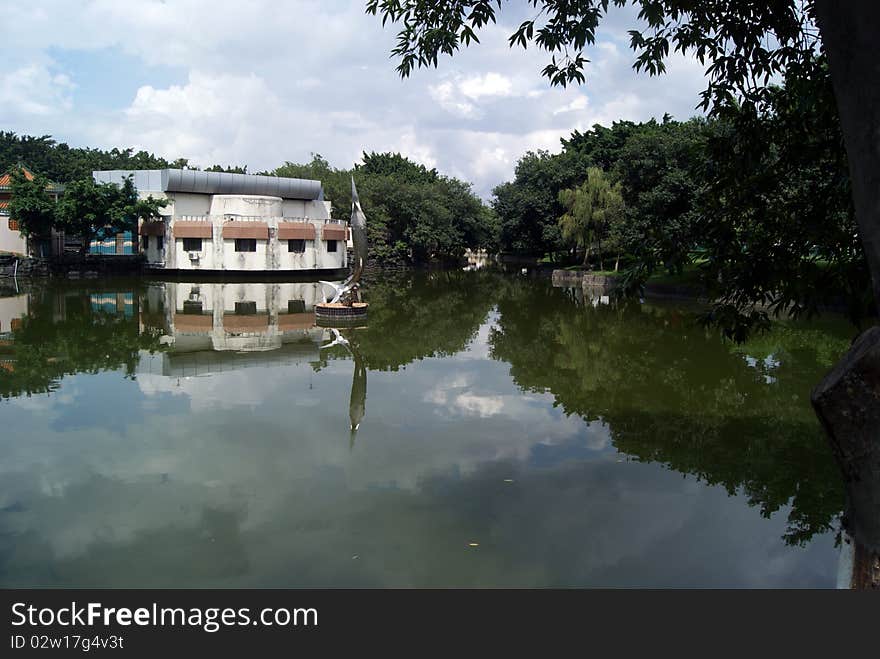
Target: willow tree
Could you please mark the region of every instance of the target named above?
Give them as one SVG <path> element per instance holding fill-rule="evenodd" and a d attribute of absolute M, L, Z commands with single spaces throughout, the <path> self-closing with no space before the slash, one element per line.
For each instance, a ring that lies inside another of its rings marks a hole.
<path fill-rule="evenodd" d="M 830 72 L 848 161 L 857 226 L 871 278 L 875 306 L 880 307 L 880 69 L 877 65 L 877 34 L 880 29 L 880 3 L 875 0 L 582 0 L 522 0 L 518 4 L 534 7 L 536 16 L 522 22 L 509 38 L 510 45 L 525 48 L 531 43 L 550 54 L 542 73 L 555 85 L 585 82 L 585 47 L 595 42 L 596 31 L 612 6 L 636 5 L 639 21 L 629 33 L 637 70 L 654 75 L 663 73 L 670 52 L 691 54 L 705 65 L 708 82 L 700 104 L 714 114 L 735 105 L 761 111 L 776 80 L 780 78 L 814 80 Z M 859 548 L 871 559 L 861 565 L 880 564 L 880 394 L 880 326 L 863 333 L 838 365 L 813 392 L 813 402 L 829 437 L 847 484 L 850 509 L 847 516 Z M 463 46 L 478 42 L 478 32 L 496 20 L 496 13 L 513 0 L 367 0 L 367 11 L 401 26 L 392 55 L 399 57 L 398 72 L 407 77 L 416 67 L 437 66 L 440 54 L 452 55 Z M 751 283 L 753 303 L 765 302 L 773 289 Z M 860 582 L 880 586 L 880 569 L 873 569 Z M 733 296 L 750 291 L 733 290 Z"/>
<path fill-rule="evenodd" d="M 604 270 L 602 242 L 622 221 L 624 213 L 624 206 L 619 182 L 613 185 L 602 169 L 594 166 L 587 169 L 587 179 L 579 186 L 573 189 L 564 189 L 559 192 L 559 202 L 566 211 L 559 219 L 559 224 L 562 235 L 565 240 L 585 250 L 583 266 L 588 268 L 590 255 L 593 245 L 597 245 L 600 267 Z"/>

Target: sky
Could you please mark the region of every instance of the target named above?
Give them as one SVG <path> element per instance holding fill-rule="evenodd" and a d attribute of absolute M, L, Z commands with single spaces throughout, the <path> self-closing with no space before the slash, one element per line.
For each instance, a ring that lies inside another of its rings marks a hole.
<path fill-rule="evenodd" d="M 50 135 L 73 146 L 142 148 L 170 159 L 185 157 L 198 166 L 247 164 L 251 172 L 274 168 L 286 161 L 306 162 L 317 152 L 341 169 L 351 167 L 366 152 L 397 151 L 438 171 L 470 181 L 479 195 L 488 199 L 494 186 L 512 177 L 517 160 L 528 150 L 559 151 L 561 137 L 620 119 L 639 121 L 669 114 L 680 120 L 694 115 L 705 81 L 702 65 L 687 56 L 671 57 L 666 75 L 654 78 L 633 72 L 627 30 L 638 26 L 632 10 L 613 10 L 587 53 L 586 85 L 565 88 L 552 87 L 540 73 L 550 56 L 537 48 L 509 49 L 507 38 L 526 16 L 526 2 L 513 2 L 502 10 L 498 23 L 480 34 L 481 43 L 401 80 L 390 57 L 397 30 L 364 13 L 365 0 L 234 0 L 31 0 L 0 0 L 5 29 L 0 45 L 0 129 L 30 135 Z"/>

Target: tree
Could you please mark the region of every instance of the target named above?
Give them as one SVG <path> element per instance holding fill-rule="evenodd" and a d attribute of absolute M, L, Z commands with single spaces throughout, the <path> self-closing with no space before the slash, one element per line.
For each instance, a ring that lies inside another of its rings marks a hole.
<path fill-rule="evenodd" d="M 578 154 L 565 152 L 561 155 L 552 155 L 544 151 L 526 153 L 517 163 L 514 181 L 497 186 L 493 191 L 494 198 L 493 207 L 500 223 L 500 246 L 505 251 L 540 255 L 549 252 L 551 255 L 564 249 L 564 243 L 557 220 L 564 210 L 558 198 L 558 191 L 579 184 L 578 176 L 586 169 L 579 166 L 585 162 Z"/>
<path fill-rule="evenodd" d="M 769 92 L 765 114 L 748 107 L 731 108 L 706 128 L 700 166 L 702 170 L 692 172 L 701 182 L 696 201 L 699 217 L 692 223 L 705 260 L 701 266 L 703 283 L 715 301 L 712 316 L 733 335 L 744 335 L 754 327 L 767 327 L 770 314 L 782 308 L 789 315 L 812 315 L 827 306 L 844 307 L 855 326 L 871 315 L 870 279 L 854 215 L 850 181 L 830 79 L 826 76 L 815 80 L 790 79 Z M 771 291 L 766 306 L 753 303 Z"/>
<path fill-rule="evenodd" d="M 83 241 L 82 252 L 87 252 L 90 244 L 98 235 L 119 233 L 128 230 L 136 230 L 139 220 L 147 220 L 158 217 L 160 208 L 167 204 L 167 200 L 158 200 L 150 196 L 146 199 L 139 199 L 131 177 L 126 178 L 122 186 L 112 183 L 97 183 L 90 177 L 69 183 L 56 207 L 56 223 L 59 228 L 71 234 L 81 236 Z"/>
<path fill-rule="evenodd" d="M 50 231 L 53 224 L 55 208 L 55 202 L 49 192 L 50 181 L 37 173 L 29 178 L 21 168 L 15 168 L 11 174 L 11 197 L 8 209 L 11 217 L 18 222 L 20 233 L 29 238 L 46 236 Z"/>
<path fill-rule="evenodd" d="M 759 110 L 767 105 L 776 75 L 812 81 L 823 76 L 823 66 L 816 52 L 827 52 L 853 179 L 853 198 L 861 237 L 872 276 L 875 302 L 880 300 L 880 143 L 875 136 L 880 124 L 880 76 L 873 56 L 876 28 L 880 27 L 880 4 L 869 0 L 858 0 L 842 4 L 826 0 L 775 0 L 771 2 L 704 0 L 586 0 L 574 4 L 565 0 L 526 0 L 538 10 L 537 17 L 523 22 L 508 39 L 511 46 L 525 47 L 531 43 L 550 53 L 550 61 L 542 73 L 555 85 L 585 82 L 583 48 L 595 42 L 596 30 L 612 6 L 636 5 L 647 28 L 630 30 L 631 47 L 636 53 L 634 68 L 655 75 L 665 72 L 665 60 L 671 51 L 694 54 L 707 68 L 708 85 L 702 94 L 701 105 L 715 114 L 736 105 Z M 417 67 L 437 66 L 440 54 L 452 55 L 462 47 L 479 41 L 477 32 L 496 20 L 496 12 L 505 4 L 500 0 L 468 0 L 440 2 L 425 0 L 367 0 L 367 12 L 400 25 L 397 44 L 391 53 L 399 58 L 398 73 L 407 77 Z"/>
<path fill-rule="evenodd" d="M 587 179 L 580 187 L 559 191 L 559 201 L 567 211 L 559 219 L 559 225 L 564 239 L 585 250 L 583 265 L 587 267 L 592 246 L 598 242 L 600 269 L 604 269 L 602 250 L 602 241 L 609 233 L 612 226 L 618 227 L 624 212 L 624 207 L 619 183 L 613 185 L 603 170 L 597 167 L 590 167 L 587 171 Z"/>
<path fill-rule="evenodd" d="M 848 160 L 858 232 L 871 276 L 875 309 L 880 307 L 880 71 L 876 64 L 876 36 L 880 23 L 880 4 L 874 0 L 853 0 L 843 3 L 830 0 L 637 0 L 581 0 L 528 0 L 528 4 L 540 9 L 536 18 L 522 22 L 510 38 L 510 44 L 525 47 L 532 42 L 552 55 L 543 73 L 554 85 L 585 82 L 583 48 L 595 41 L 596 30 L 611 6 L 636 5 L 647 30 L 630 30 L 631 46 L 636 52 L 635 68 L 654 75 L 665 71 L 664 59 L 673 51 L 693 54 L 707 66 L 708 85 L 702 94 L 702 106 L 717 114 L 735 105 L 762 112 L 770 98 L 774 78 L 782 74 L 791 80 L 816 80 L 824 76 L 821 55 L 826 54 Z M 880 402 L 875 393 L 880 376 L 880 331 L 872 331 L 859 340 L 840 364 L 814 392 L 813 402 L 833 445 L 848 487 L 849 500 L 880 500 L 878 491 L 857 492 L 859 481 L 880 489 L 870 463 L 880 459 Z M 502 0 L 461 0 L 441 2 L 430 0 L 367 0 L 367 11 L 401 26 L 393 53 L 401 59 L 397 69 L 404 77 L 420 66 L 437 66 L 439 54 L 450 54 L 478 40 L 477 32 L 495 19 L 496 7 L 501 9 Z M 875 523 L 856 530 L 857 543 L 873 561 L 880 552 L 880 525 Z M 766 301 L 775 292 L 763 285 L 740 289 L 733 279 L 729 293 L 756 302 Z M 876 510 L 849 519 L 880 519 L 880 510 Z M 876 570 L 871 582 L 880 585 Z"/>
<path fill-rule="evenodd" d="M 641 283 L 659 268 L 677 274 L 691 261 L 691 253 L 703 237 L 699 229 L 700 211 L 697 204 L 698 195 L 705 182 L 701 172 L 703 162 L 706 122 L 698 118 L 685 122 L 673 121 L 667 116 L 660 122 L 652 120 L 628 129 L 626 138 L 615 153 L 614 174 L 621 183 L 626 204 L 625 251 L 633 260 L 635 272 L 629 274 L 633 282 Z"/>
<path fill-rule="evenodd" d="M 142 150 L 137 152 L 130 148 L 122 149 L 115 148 L 109 151 L 87 148 L 74 148 L 65 143 L 58 143 L 48 135 L 38 136 L 19 136 L 12 132 L 0 131 L 0 171 L 4 171 L 24 162 L 53 181 L 65 183 L 90 176 L 93 170 L 134 169 L 158 169 L 181 165 L 188 165 L 188 161 L 180 160 L 173 163 Z"/>
<path fill-rule="evenodd" d="M 205 169 L 205 171 L 210 172 L 228 173 L 243 174 L 247 174 L 247 165 L 241 166 L 224 166 L 217 164 L 212 166 Z"/>

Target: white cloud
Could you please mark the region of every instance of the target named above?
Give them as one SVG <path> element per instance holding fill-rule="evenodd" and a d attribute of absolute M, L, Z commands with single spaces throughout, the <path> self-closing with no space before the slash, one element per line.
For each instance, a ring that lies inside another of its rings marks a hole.
<path fill-rule="evenodd" d="M 704 82 L 700 64 L 678 56 L 669 59 L 667 76 L 656 78 L 633 74 L 625 29 L 632 26 L 633 13 L 615 12 L 588 53 L 585 87 L 552 88 L 540 73 L 548 58 L 540 49 L 509 49 L 507 38 L 518 23 L 511 10 L 503 10 L 498 22 L 480 34 L 481 44 L 439 61 L 439 70 L 419 70 L 401 81 L 389 56 L 397 30 L 364 13 L 362 0 L 308 1 L 284 4 L 266 0 L 245 3 L 229 0 L 123 3 L 107 0 L 80 2 L 45 1 L 10 5 L 6 18 L 18 27 L 0 45 L 8 73 L 0 76 L 0 123 L 8 130 L 32 134 L 49 133 L 72 144 L 104 147 L 138 146 L 171 158 L 186 157 L 197 164 L 246 163 L 255 171 L 320 153 L 337 166 L 350 166 L 365 151 L 398 150 L 442 171 L 471 180 L 482 196 L 511 175 L 517 159 L 528 149 L 559 149 L 559 140 L 574 130 L 619 119 L 642 120 L 668 112 L 681 119 L 692 114 Z M 123 52 L 141 76 L 128 101 L 117 106 L 75 95 L 76 88 L 125 87 L 128 72 L 97 68 L 93 58 L 112 58 Z M 68 54 L 92 53 L 88 66 Z M 150 67 L 166 67 L 155 81 Z"/>
<path fill-rule="evenodd" d="M 495 72 L 489 72 L 483 75 L 478 75 L 470 76 L 462 80 L 458 86 L 462 93 L 467 97 L 476 100 L 485 96 L 496 96 L 505 97 L 513 95 L 513 84 L 510 78 Z"/>
<path fill-rule="evenodd" d="M 5 115 L 23 120 L 30 116 L 36 115 L 43 116 L 57 114 L 69 110 L 72 106 L 70 95 L 74 85 L 67 75 L 60 73 L 53 73 L 49 66 L 44 63 L 32 62 L 8 72 L 0 73 L 0 107 Z"/>

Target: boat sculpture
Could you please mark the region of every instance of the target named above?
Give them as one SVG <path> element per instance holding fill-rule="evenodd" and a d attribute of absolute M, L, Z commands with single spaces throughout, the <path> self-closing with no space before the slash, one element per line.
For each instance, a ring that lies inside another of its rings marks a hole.
<path fill-rule="evenodd" d="M 333 321 L 336 325 L 340 322 L 356 322 L 364 319 L 367 314 L 368 304 L 362 301 L 359 284 L 367 257 L 368 249 L 366 227 L 366 218 L 360 203 L 353 175 L 352 178 L 352 209 L 350 227 L 353 246 L 353 268 L 351 274 L 340 284 L 321 280 L 322 285 L 333 288 L 334 296 L 328 301 L 325 294 L 322 302 L 314 306 L 317 321 Z"/>

